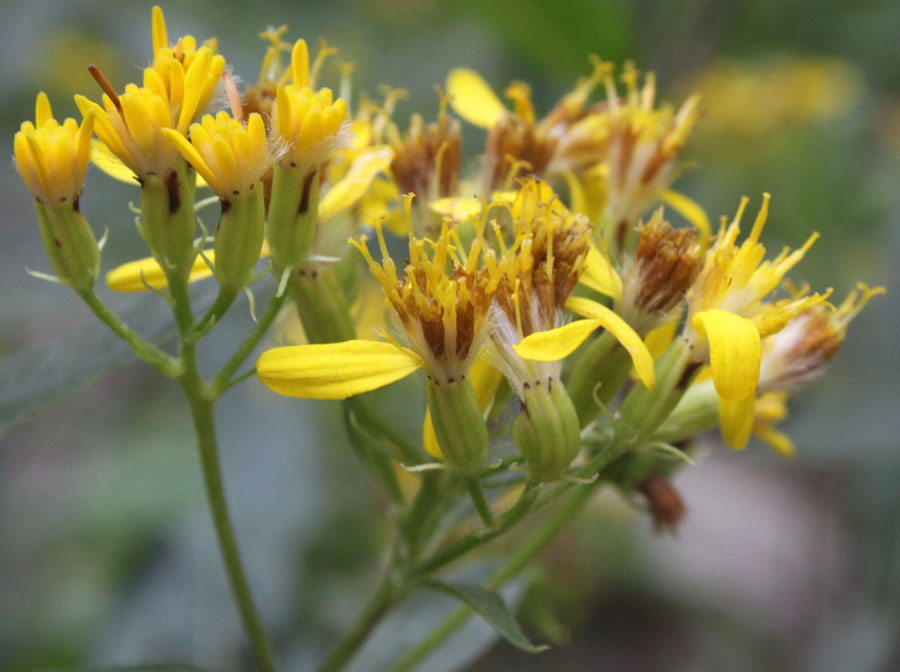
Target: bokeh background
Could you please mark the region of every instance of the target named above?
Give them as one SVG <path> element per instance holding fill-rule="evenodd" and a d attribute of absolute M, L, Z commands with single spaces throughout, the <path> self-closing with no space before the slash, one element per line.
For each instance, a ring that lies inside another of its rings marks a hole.
<path fill-rule="evenodd" d="M 827 377 L 794 403 L 786 428 L 798 443 L 798 459 L 782 461 L 757 443 L 740 455 L 720 448 L 712 436 L 707 460 L 676 478 L 690 512 L 675 536 L 655 536 L 647 517 L 609 491 L 546 552 L 540 567 L 510 589 L 529 634 L 556 644 L 551 652 L 529 658 L 500 643 L 475 620 L 422 670 L 758 670 L 886 670 L 900 667 L 900 354 L 897 338 L 900 297 L 900 4 L 891 0 L 612 2 L 593 0 L 485 0 L 298 3 L 257 0 L 250 2 L 163 2 L 171 35 L 218 36 L 220 49 L 239 75 L 255 80 L 265 46 L 256 36 L 268 24 L 290 24 L 289 39 L 325 37 L 356 65 L 355 88 L 375 93 L 381 83 L 410 91 L 394 117 L 403 127 L 411 111 L 436 112 L 435 87 L 455 65 L 475 66 L 499 91 L 512 78 L 531 82 L 537 108 L 544 111 L 587 70 L 589 53 L 657 71 L 663 98 L 677 102 L 699 88 L 707 110 L 688 152 L 695 166 L 677 184 L 716 217 L 732 213 L 742 195 L 774 194 L 766 246 L 799 245 L 813 229 L 822 234 L 798 274 L 841 297 L 859 280 L 889 288 L 855 322 Z M 0 670 L 181 661 L 216 670 L 250 669 L 205 506 L 188 420 L 176 387 L 133 362 L 7 429 L 0 442 Z M 389 523 L 381 496 L 355 461 L 340 428 L 335 404 L 288 401 L 249 381 L 222 400 L 219 414 L 226 485 L 250 577 L 286 670 L 306 670 L 352 618 L 372 586 Z M 8 157 L 19 121 L 32 118 L 34 95 L 43 88 L 59 115 L 75 115 L 74 92 L 97 93 L 84 65 L 95 62 L 120 89 L 149 58 L 151 2 L 5 0 L 0 7 L 0 139 Z M 0 394 L 5 425 L 35 405 L 15 406 L 38 389 L 95 379 L 97 339 L 88 312 L 67 290 L 26 276 L 25 269 L 47 270 L 27 192 L 10 160 L 0 162 Z M 91 170 L 81 205 L 97 230 L 110 229 L 104 269 L 144 254 L 126 205 L 137 192 Z M 376 634 L 352 669 L 377 670 L 452 606 L 439 599 L 412 602 Z M 209 342 L 208 363 L 220 362 L 250 320 L 244 304 Z M 108 297 L 151 334 L 162 333 L 151 297 Z M 402 409 L 394 420 L 414 436 L 421 408 Z M 484 136 L 468 128 L 463 146 L 472 163 Z"/>

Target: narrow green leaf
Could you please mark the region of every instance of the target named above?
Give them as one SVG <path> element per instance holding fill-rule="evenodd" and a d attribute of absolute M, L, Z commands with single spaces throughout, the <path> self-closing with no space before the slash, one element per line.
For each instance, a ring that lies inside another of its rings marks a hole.
<path fill-rule="evenodd" d="M 448 595 L 461 601 L 477 613 L 501 635 L 509 642 L 521 650 L 531 653 L 536 653 L 549 649 L 546 645 L 536 646 L 531 643 L 523 632 L 514 615 L 499 595 L 478 585 L 468 584 L 452 584 L 434 580 L 430 580 L 423 583 L 425 588 Z"/>

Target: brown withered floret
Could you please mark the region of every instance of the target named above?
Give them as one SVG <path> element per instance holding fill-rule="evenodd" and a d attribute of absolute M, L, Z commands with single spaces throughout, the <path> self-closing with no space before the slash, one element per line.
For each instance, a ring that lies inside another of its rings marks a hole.
<path fill-rule="evenodd" d="M 403 135 L 401 142 L 394 144 L 394 157 L 390 168 L 401 193 L 415 193 L 422 199 L 448 196 L 454 193 L 458 184 L 461 159 L 461 139 L 459 122 L 444 115 L 436 122 L 425 126 L 420 115 L 413 115 L 410 129 Z"/>
<path fill-rule="evenodd" d="M 257 86 L 246 86 L 243 107 L 243 111 L 246 119 L 251 113 L 260 113 L 268 126 L 272 108 L 276 99 L 277 87 L 274 82 L 266 82 Z"/>
<path fill-rule="evenodd" d="M 676 229 L 663 219 L 660 212 L 638 230 L 638 245 L 635 258 L 640 274 L 640 286 L 636 304 L 643 312 L 668 313 L 680 303 L 702 268 L 702 258 L 697 251 L 694 229 Z"/>
<path fill-rule="evenodd" d="M 654 528 L 656 532 L 661 532 L 674 529 L 686 513 L 685 505 L 678 491 L 668 479 L 654 475 L 639 485 L 638 489 L 647 500 L 653 519 Z"/>
<path fill-rule="evenodd" d="M 520 177 L 526 174 L 543 175 L 554 156 L 558 141 L 544 132 L 534 122 L 510 115 L 498 122 L 490 131 L 486 142 L 485 159 L 485 184 L 491 191 L 502 188 L 508 178 Z M 521 165 L 515 173 L 511 175 L 514 161 Z"/>

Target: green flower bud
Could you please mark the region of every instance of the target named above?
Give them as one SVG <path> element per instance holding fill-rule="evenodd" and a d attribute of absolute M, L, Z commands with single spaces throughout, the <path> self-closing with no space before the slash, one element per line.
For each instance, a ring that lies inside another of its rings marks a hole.
<path fill-rule="evenodd" d="M 350 314 L 346 296 L 333 266 L 307 264 L 296 273 L 293 284 L 293 295 L 309 343 L 326 343 L 346 341 L 356 338 L 356 330 Z"/>
<path fill-rule="evenodd" d="M 62 203 L 50 208 L 35 200 L 37 215 L 42 241 L 50 262 L 59 278 L 77 291 L 86 291 L 92 287 L 99 273 L 100 263 L 100 251 L 95 236 L 84 216 L 69 203 Z"/>
<path fill-rule="evenodd" d="M 298 267 L 304 262 L 315 239 L 318 217 L 318 208 L 320 184 L 318 171 L 305 174 L 297 167 L 276 164 L 273 170 L 272 186 L 267 223 L 267 237 L 273 262 L 277 268 Z"/>
<path fill-rule="evenodd" d="M 183 159 L 178 159 L 174 170 L 165 179 L 152 174 L 141 179 L 141 223 L 143 234 L 153 255 L 168 276 L 187 279 L 194 257 L 194 240 L 196 229 L 193 201 L 196 181 L 196 176 Z"/>
<path fill-rule="evenodd" d="M 523 408 L 512 425 L 512 440 L 525 458 L 530 478 L 541 482 L 557 480 L 561 477 L 580 450 L 580 431 L 577 413 L 563 385 L 551 380 L 546 386 L 538 383 L 526 386 L 523 391 Z"/>
<path fill-rule="evenodd" d="M 215 236 L 214 244 L 215 256 L 215 275 L 220 287 L 235 294 L 241 291 L 250 281 L 260 256 L 264 236 L 265 224 L 264 197 L 262 183 L 258 183 L 247 195 L 237 195 L 228 200 L 221 200 L 222 214 Z"/>
<path fill-rule="evenodd" d="M 469 475 L 476 475 L 480 470 L 487 456 L 488 450 L 488 437 L 486 425 L 473 388 L 469 380 L 455 381 L 444 384 L 438 384 L 429 379 L 427 383 L 427 398 L 435 433 L 445 461 L 452 468 Z"/>

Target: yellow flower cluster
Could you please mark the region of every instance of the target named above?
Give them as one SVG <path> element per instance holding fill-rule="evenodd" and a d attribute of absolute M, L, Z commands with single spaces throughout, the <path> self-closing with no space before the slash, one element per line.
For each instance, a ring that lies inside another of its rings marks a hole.
<path fill-rule="evenodd" d="M 77 95 L 85 123 L 53 121 L 47 97 L 39 95 L 35 123 L 25 122 L 14 143 L 20 172 L 37 199 L 44 204 L 78 201 L 93 131 L 99 136 L 94 155 L 100 165 L 125 164 L 116 174 L 137 177 L 142 187 L 143 229 L 154 256 L 113 270 L 108 281 L 115 290 L 136 291 L 214 275 L 231 297 L 251 281 L 258 256 L 268 256 L 284 284 L 297 269 L 297 304 L 342 311 L 354 300 L 335 279 L 330 263 L 343 257 L 365 261 L 393 316 L 377 329 L 383 340 L 329 338 L 327 325 L 306 325 L 315 343 L 270 350 L 259 359 L 258 375 L 271 389 L 293 396 L 341 399 L 380 387 L 422 368 L 428 376 L 429 419 L 425 421 L 424 446 L 470 476 L 477 472 L 488 451 L 484 421 L 504 377 L 521 406 L 511 434 L 535 480 L 560 479 L 581 447 L 582 432 L 610 430 L 606 404 L 620 403 L 613 425 L 627 424 L 633 442 L 694 438 L 711 408 L 729 446 L 743 447 L 754 432 L 788 454 L 788 441 L 771 426 L 784 415 L 786 394 L 818 372 L 842 343 L 848 322 L 879 289 L 862 288 L 837 309 L 807 289 L 778 293 L 818 235 L 767 260 L 761 237 L 770 206 L 767 193 L 747 238 L 738 241 L 747 198 L 713 237 L 703 208 L 671 189 L 700 111 L 696 94 L 679 106 L 657 102 L 655 78 L 626 63 L 616 83 L 613 66 L 593 57 L 592 71 L 543 116 L 536 112 L 527 83 L 513 82 L 505 90 L 508 108 L 479 74 L 467 69 L 451 70 L 435 123 L 414 114 L 405 132 L 392 118 L 403 92 L 386 88 L 382 102 L 364 98 L 351 110 L 349 67 L 341 68 L 340 97 L 316 85 L 328 56 L 336 51 L 324 44 L 312 65 L 306 41 L 284 43 L 285 26 L 260 34 L 269 43 L 258 82 L 240 94 L 212 40 L 201 45 L 190 35 L 170 43 L 162 11 L 153 9 L 153 58 L 140 86 L 129 83 L 119 95 L 96 68 L 91 71 L 103 89 L 102 106 Z M 223 204 L 214 250 L 194 249 L 194 172 Z M 449 111 L 486 131 L 480 170 L 465 170 L 460 124 Z M 408 235 L 405 265 L 396 264 L 385 229 Z M 454 419 L 479 427 L 466 437 L 480 445 L 468 452 L 453 433 Z M 205 114 L 220 87 L 232 109 Z M 665 203 L 691 224 L 678 229 L 666 221 Z M 370 249 L 365 227 L 374 226 L 380 259 Z M 180 222 L 180 238 L 170 234 L 172 222 Z M 364 306 L 357 311 L 372 316 L 380 312 Z M 282 68 L 282 53 L 289 51 L 290 65 Z M 348 311 L 337 322 L 353 324 Z"/>

